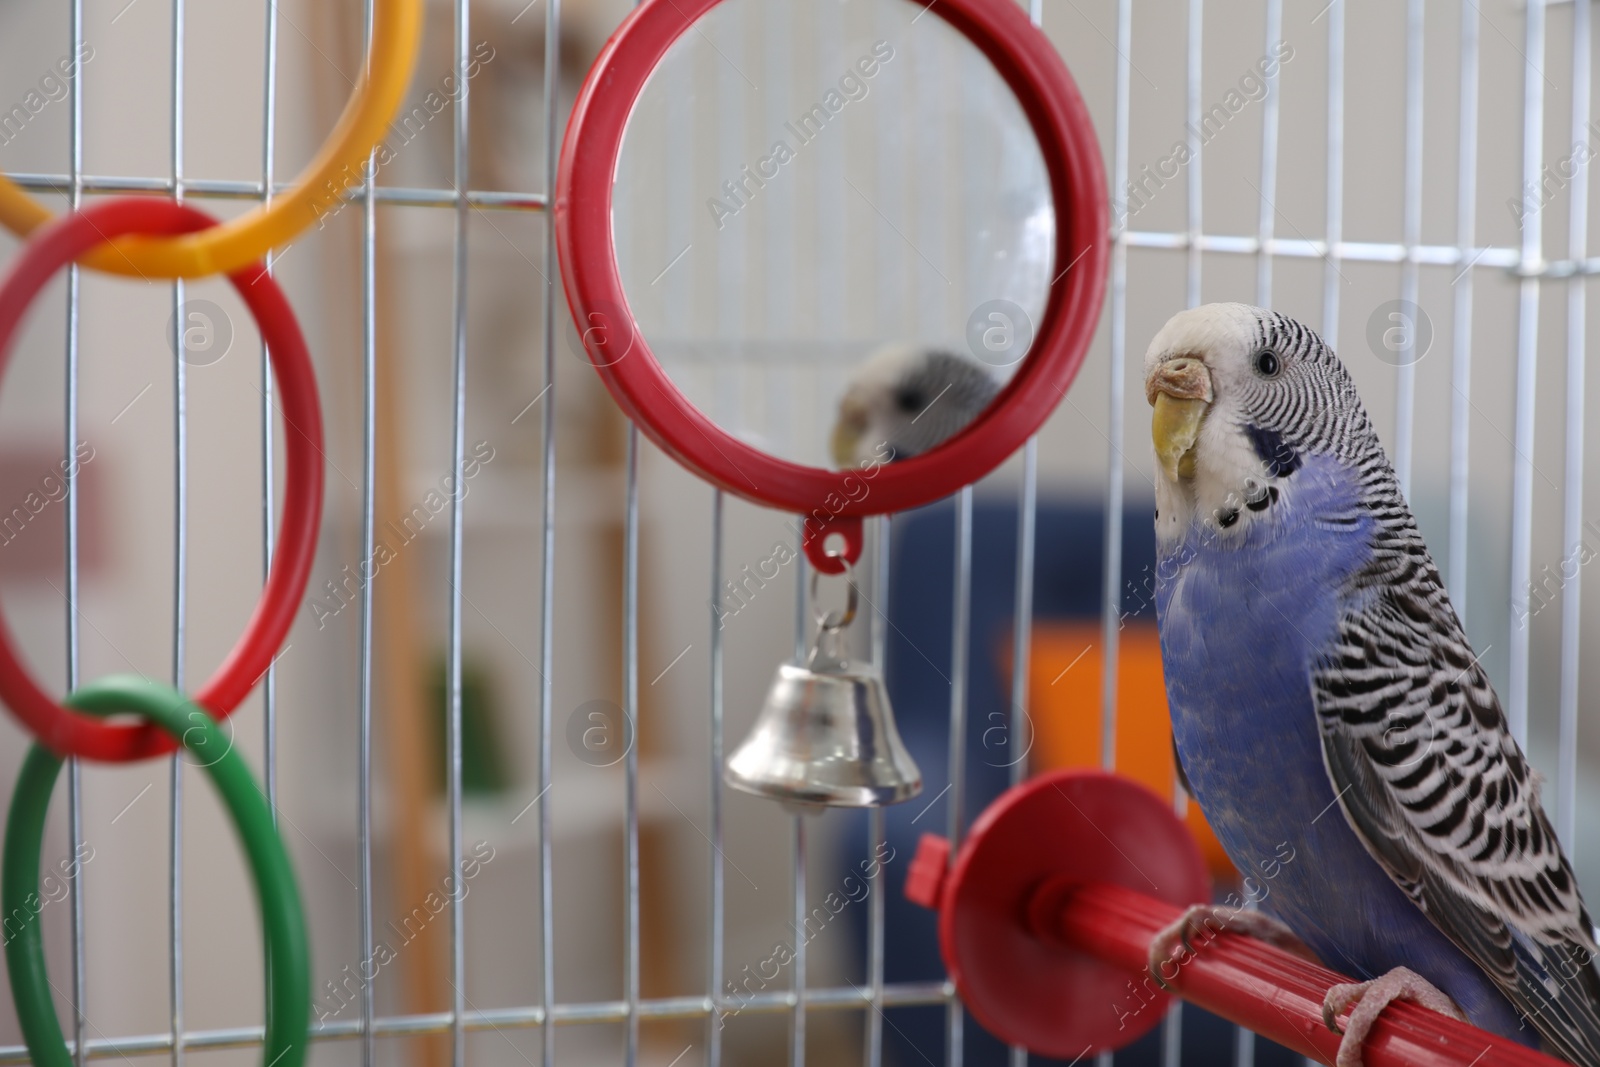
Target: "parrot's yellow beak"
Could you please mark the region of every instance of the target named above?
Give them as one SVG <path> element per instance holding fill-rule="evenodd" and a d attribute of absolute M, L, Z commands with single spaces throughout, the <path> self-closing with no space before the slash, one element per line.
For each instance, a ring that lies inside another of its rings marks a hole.
<path fill-rule="evenodd" d="M 868 413 L 858 404 L 847 399 L 841 403 L 839 415 L 831 436 L 830 449 L 836 467 L 842 469 L 851 467 L 856 463 L 859 444 L 868 424 Z"/>
<path fill-rule="evenodd" d="M 1152 432 L 1158 462 L 1168 481 L 1194 477 L 1194 447 L 1205 416 L 1213 399 L 1211 378 L 1202 360 L 1196 357 L 1180 357 L 1160 363 L 1146 382 L 1147 399 L 1153 405 Z"/>

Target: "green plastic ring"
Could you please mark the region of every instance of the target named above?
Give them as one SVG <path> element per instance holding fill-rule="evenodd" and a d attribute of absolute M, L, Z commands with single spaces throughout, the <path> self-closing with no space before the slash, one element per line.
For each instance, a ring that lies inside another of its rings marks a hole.
<path fill-rule="evenodd" d="M 211 717 L 177 690 L 142 678 L 124 675 L 106 678 L 77 689 L 64 703 L 97 716 L 133 712 L 162 727 L 207 761 L 206 769 L 234 820 L 255 878 L 263 928 L 266 1000 L 264 1062 L 269 1067 L 301 1067 L 305 1057 L 310 1007 L 309 953 L 303 911 L 291 863 L 275 827 L 272 814 L 249 769 Z M 5 955 L 17 1017 L 35 1067 L 72 1067 L 73 1060 L 54 1011 L 40 932 L 38 895 L 43 832 L 51 794 L 63 760 L 35 742 L 25 760 L 16 785 L 6 825 L 0 886 L 0 914 L 6 917 Z"/>

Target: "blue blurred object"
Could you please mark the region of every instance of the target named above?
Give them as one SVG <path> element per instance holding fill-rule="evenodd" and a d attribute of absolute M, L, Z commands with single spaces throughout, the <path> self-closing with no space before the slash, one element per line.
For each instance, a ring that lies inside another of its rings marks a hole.
<path fill-rule="evenodd" d="M 901 735 L 925 776 L 922 796 L 886 810 L 887 839 L 894 851 L 885 886 L 885 982 L 943 981 L 935 914 L 907 902 L 902 894 L 906 870 L 922 832 L 947 834 L 950 796 L 949 745 L 953 588 L 957 513 L 954 498 L 894 518 L 885 674 Z M 995 652 L 1009 640 L 1014 620 L 1018 509 L 1013 501 L 978 501 L 974 504 L 964 787 L 964 827 L 1009 786 L 1007 746 L 984 743 L 984 731 L 1008 719 L 1009 667 L 1000 670 Z M 1097 503 L 1039 502 L 1033 612 L 1036 619 L 1093 619 L 1101 615 L 1105 512 Z M 884 1031 L 885 1062 L 898 1067 L 945 1062 L 946 1014 L 940 1007 L 887 1009 Z M 1233 1026 L 1187 1005 L 1183 1014 L 1183 1063 L 1203 1067 L 1235 1063 Z M 1139 576 L 1154 565 L 1154 531 L 1148 504 L 1125 512 L 1122 543 L 1123 588 L 1138 587 Z M 1007 1048 L 967 1015 L 964 1025 L 964 1062 L 977 1067 L 1001 1067 L 1009 1062 Z M 1159 1029 L 1116 1055 L 1117 1067 L 1154 1067 L 1161 1062 Z M 1257 1067 L 1295 1067 L 1304 1061 L 1280 1046 L 1257 1040 Z M 845 839 L 844 864 L 868 853 L 867 818 L 863 813 Z M 851 943 L 865 945 L 865 912 L 851 911 L 859 936 Z M 1066 1063 L 1035 1056 L 1033 1064 Z"/>

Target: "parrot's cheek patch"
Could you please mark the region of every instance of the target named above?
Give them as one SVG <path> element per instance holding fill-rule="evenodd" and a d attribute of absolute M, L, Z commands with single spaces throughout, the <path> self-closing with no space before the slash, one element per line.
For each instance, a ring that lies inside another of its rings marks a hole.
<path fill-rule="evenodd" d="M 1209 406 L 1207 401 L 1197 398 L 1177 398 L 1162 392 L 1155 395 L 1152 422 L 1152 434 L 1157 458 L 1163 472 L 1169 481 L 1176 482 L 1183 478 L 1193 478 L 1195 471 L 1194 447 Z"/>

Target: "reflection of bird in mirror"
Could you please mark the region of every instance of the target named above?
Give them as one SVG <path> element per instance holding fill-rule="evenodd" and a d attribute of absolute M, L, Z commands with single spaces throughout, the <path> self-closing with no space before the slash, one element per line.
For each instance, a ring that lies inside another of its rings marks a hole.
<path fill-rule="evenodd" d="M 907 459 L 933 449 L 968 425 L 994 398 L 1001 384 L 986 366 L 966 355 L 900 342 L 879 349 L 857 370 L 840 402 L 838 419 L 832 434 L 832 459 L 840 468 L 871 461 Z"/>

